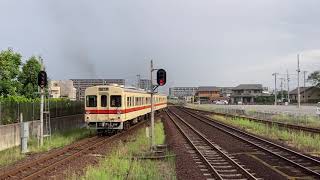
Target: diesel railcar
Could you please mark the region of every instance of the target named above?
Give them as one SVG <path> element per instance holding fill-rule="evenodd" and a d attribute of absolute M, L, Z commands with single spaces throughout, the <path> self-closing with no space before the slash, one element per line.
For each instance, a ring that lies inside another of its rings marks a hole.
<path fill-rule="evenodd" d="M 102 85 L 98 86 L 90 87 L 85 90 L 85 121 L 88 127 L 95 129 L 99 132 L 111 131 L 115 131 L 129 128 L 129 126 L 141 120 L 147 119 L 151 111 L 151 96 L 148 92 L 141 90 L 130 88 L 125 88 L 120 86 L 114 85 Z M 162 109 L 167 107 L 167 95 L 155 94 L 154 97 L 154 108 L 156 112 Z"/>

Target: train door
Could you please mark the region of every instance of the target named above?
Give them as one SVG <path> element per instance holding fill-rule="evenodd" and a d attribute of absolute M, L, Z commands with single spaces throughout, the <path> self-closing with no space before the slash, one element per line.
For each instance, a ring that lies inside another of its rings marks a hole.
<path fill-rule="evenodd" d="M 101 92 L 99 98 L 100 98 L 99 101 L 100 102 L 99 106 L 100 118 L 101 118 L 100 120 L 104 121 L 109 120 L 109 107 L 108 105 L 109 97 L 108 93 L 104 92 Z"/>

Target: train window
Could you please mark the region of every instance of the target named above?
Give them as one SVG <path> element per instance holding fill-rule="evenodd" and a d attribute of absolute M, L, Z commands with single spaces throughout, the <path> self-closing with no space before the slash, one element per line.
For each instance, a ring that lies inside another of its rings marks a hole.
<path fill-rule="evenodd" d="M 121 96 L 119 95 L 112 95 L 110 98 L 111 102 L 110 106 L 113 107 L 121 107 Z"/>
<path fill-rule="evenodd" d="M 107 107 L 107 96 L 105 95 L 101 95 L 101 107 Z"/>
<path fill-rule="evenodd" d="M 97 107 L 97 96 L 93 95 L 89 95 L 87 96 L 86 97 L 86 106 L 89 107 Z"/>
<path fill-rule="evenodd" d="M 127 107 L 130 107 L 130 97 L 127 97 Z"/>

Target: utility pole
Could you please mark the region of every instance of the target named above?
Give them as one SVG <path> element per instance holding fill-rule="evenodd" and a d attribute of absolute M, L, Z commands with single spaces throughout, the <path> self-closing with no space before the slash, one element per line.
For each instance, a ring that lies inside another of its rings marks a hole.
<path fill-rule="evenodd" d="M 284 78 L 280 78 L 281 82 L 281 86 L 280 84 L 281 90 L 281 102 L 283 102 L 284 95 L 283 92 L 283 82 Z"/>
<path fill-rule="evenodd" d="M 303 71 L 304 79 L 304 86 L 303 90 L 304 96 L 303 102 L 306 103 L 306 93 L 305 95 L 306 87 L 306 75 L 307 71 Z"/>
<path fill-rule="evenodd" d="M 300 108 L 300 66 L 299 57 L 299 53 L 297 56 L 297 67 L 298 81 L 298 88 L 297 86 L 298 93 L 297 91 L 298 95 L 297 93 L 298 99 L 298 108 Z"/>
<path fill-rule="evenodd" d="M 140 89 L 141 88 L 140 85 L 140 74 L 138 74 L 137 77 L 137 88 Z"/>
<path fill-rule="evenodd" d="M 288 105 L 290 103 L 290 99 L 289 92 L 290 88 L 289 90 L 289 84 L 290 80 L 288 70 L 287 71 L 287 95 Z"/>
<path fill-rule="evenodd" d="M 154 72 L 153 65 L 153 60 L 151 60 L 150 73 L 151 71 L 150 75 L 151 85 L 151 149 L 153 149 L 155 145 L 154 129 L 154 100 L 153 98 L 154 94 L 153 79 L 153 70 Z"/>
<path fill-rule="evenodd" d="M 277 81 L 277 74 L 279 73 L 274 73 L 272 74 L 275 78 L 275 82 L 274 91 L 275 100 L 274 104 L 276 107 L 277 103 L 277 83 L 276 85 Z"/>

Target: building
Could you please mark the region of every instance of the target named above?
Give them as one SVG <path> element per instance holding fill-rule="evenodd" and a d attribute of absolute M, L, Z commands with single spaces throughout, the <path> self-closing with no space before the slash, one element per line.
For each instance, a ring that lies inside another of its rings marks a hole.
<path fill-rule="evenodd" d="M 309 87 L 300 87 L 300 102 L 303 103 L 315 103 L 320 102 L 320 89 L 319 87 L 311 86 Z M 298 90 L 297 88 L 291 91 L 290 91 L 289 95 L 291 102 L 297 102 L 298 98 L 297 94 Z"/>
<path fill-rule="evenodd" d="M 141 89 L 148 90 L 146 91 L 151 90 L 151 80 L 147 79 L 139 79 L 139 88 Z"/>
<path fill-rule="evenodd" d="M 228 100 L 232 94 L 233 93 L 232 89 L 235 87 L 221 87 L 219 88 L 220 90 L 220 97 L 224 97 L 226 101 L 227 100 Z"/>
<path fill-rule="evenodd" d="M 213 103 L 211 102 L 216 101 L 224 99 L 221 94 L 220 95 L 221 89 L 219 87 L 213 86 L 201 86 L 198 88 L 197 95 L 200 101 L 200 103 Z"/>
<path fill-rule="evenodd" d="M 49 86 L 48 86 L 50 90 L 50 97 L 53 98 L 60 98 L 60 92 L 61 94 L 60 89 L 60 87 L 58 81 L 55 81 L 53 80 L 49 82 Z"/>
<path fill-rule="evenodd" d="M 51 80 L 49 84 L 50 94 L 51 98 L 67 98 L 71 100 L 76 100 L 76 88 L 74 88 L 73 83 L 71 80 Z"/>
<path fill-rule="evenodd" d="M 263 92 L 264 90 L 262 84 L 241 84 L 232 89 L 232 95 L 230 96 L 232 105 L 233 104 L 255 104 L 256 100 L 256 98 L 260 96 L 264 96 Z"/>
<path fill-rule="evenodd" d="M 125 80 L 123 79 L 71 79 L 73 82 L 73 84 L 77 91 L 76 95 L 76 99 L 79 100 L 83 100 L 85 95 L 85 90 L 88 86 L 89 87 L 100 85 L 115 84 L 116 84 L 125 86 Z"/>
<path fill-rule="evenodd" d="M 195 96 L 196 93 L 198 89 L 197 87 L 171 87 L 173 88 L 169 88 L 169 96 L 172 97 L 177 97 L 181 99 L 184 99 L 186 97 Z"/>

